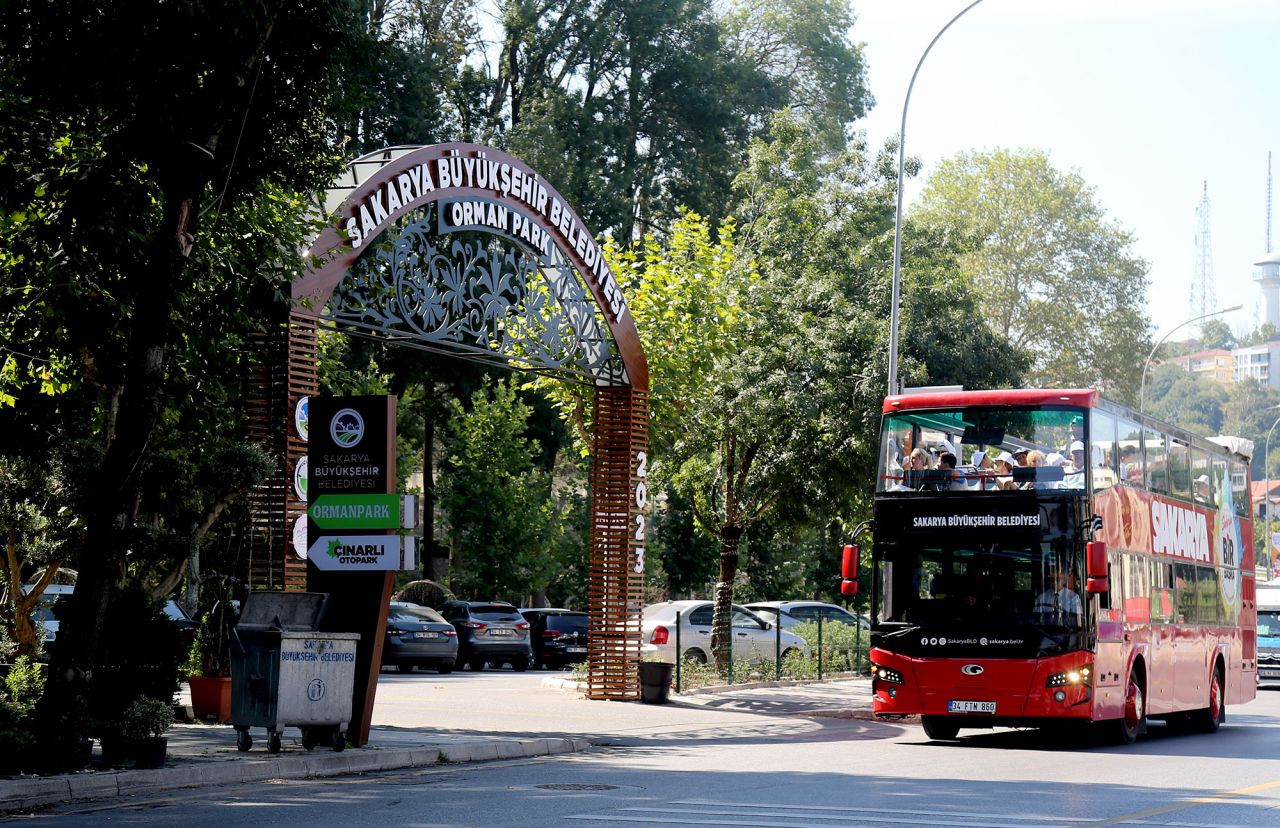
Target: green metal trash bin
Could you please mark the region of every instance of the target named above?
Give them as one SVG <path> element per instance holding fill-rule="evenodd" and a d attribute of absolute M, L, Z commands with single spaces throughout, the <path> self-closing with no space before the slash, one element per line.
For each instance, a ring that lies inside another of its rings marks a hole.
<path fill-rule="evenodd" d="M 252 591 L 247 595 L 232 642 L 232 723 L 237 732 L 237 749 L 247 752 L 252 746 L 250 727 L 266 727 L 269 753 L 280 752 L 283 729 L 288 725 L 301 728 L 303 745 L 309 750 L 318 745 L 327 745 L 340 752 L 345 746 L 345 731 L 351 718 L 358 634 L 318 632 L 329 595 L 320 593 Z"/>

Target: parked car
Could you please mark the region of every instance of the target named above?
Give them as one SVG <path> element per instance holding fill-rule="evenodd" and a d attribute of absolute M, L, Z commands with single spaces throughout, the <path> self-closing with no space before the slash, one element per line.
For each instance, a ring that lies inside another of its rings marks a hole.
<path fill-rule="evenodd" d="M 458 635 L 455 627 L 433 609 L 405 602 L 392 602 L 389 609 L 381 662 L 382 666 L 395 665 L 400 672 L 412 672 L 416 666 L 433 666 L 439 674 L 446 674 L 453 671 L 458 653 Z"/>
<path fill-rule="evenodd" d="M 564 669 L 570 664 L 586 661 L 587 655 L 588 631 L 588 615 L 584 612 L 555 608 L 533 608 L 519 610 L 529 624 L 534 668 Z"/>
<path fill-rule="evenodd" d="M 76 585 L 53 583 L 47 585 L 42 592 L 32 613 L 32 620 L 43 635 L 43 640 L 46 645 L 54 643 L 61 625 L 54 608 L 73 593 Z M 163 607 L 164 614 L 180 629 L 183 642 L 189 647 L 195 638 L 198 625 L 176 601 L 168 600 Z M 29 593 L 34 584 L 26 583 L 21 586 L 24 593 Z"/>
<path fill-rule="evenodd" d="M 705 663 L 710 662 L 713 605 L 711 601 L 685 600 L 650 605 L 644 609 L 642 619 L 642 656 L 655 656 L 661 661 L 674 662 L 676 643 L 676 613 L 680 613 L 680 643 L 682 659 Z M 731 622 L 734 660 L 752 663 L 774 659 L 777 650 L 784 657 L 793 650 L 809 654 L 809 647 L 802 638 L 783 629 L 779 635 L 771 624 L 745 608 L 735 604 L 732 608 Z"/>
<path fill-rule="evenodd" d="M 478 602 L 450 601 L 440 606 L 440 613 L 456 628 L 458 644 L 457 664 L 466 664 L 472 671 L 482 671 L 487 664 L 499 665 L 509 662 L 515 671 L 526 671 L 532 660 L 529 631 L 530 625 L 513 605 L 499 602 Z"/>
<path fill-rule="evenodd" d="M 769 601 L 749 603 L 745 607 L 772 623 L 781 618 L 783 630 L 788 629 L 802 623 L 817 622 L 820 616 L 824 624 L 841 623 L 866 630 L 870 629 L 870 621 L 864 616 L 856 615 L 837 605 L 818 601 Z"/>

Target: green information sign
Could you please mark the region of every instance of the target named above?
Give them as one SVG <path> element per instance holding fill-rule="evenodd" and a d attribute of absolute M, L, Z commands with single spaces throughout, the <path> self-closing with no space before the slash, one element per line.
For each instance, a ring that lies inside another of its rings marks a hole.
<path fill-rule="evenodd" d="M 326 494 L 317 496 L 314 503 L 309 507 L 308 514 L 312 522 L 321 529 L 395 529 L 400 527 L 399 495 L 394 494 Z"/>

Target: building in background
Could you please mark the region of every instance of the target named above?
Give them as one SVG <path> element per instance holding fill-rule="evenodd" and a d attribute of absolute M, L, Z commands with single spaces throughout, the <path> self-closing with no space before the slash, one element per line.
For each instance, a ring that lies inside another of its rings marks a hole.
<path fill-rule="evenodd" d="M 1263 344 L 1238 348 L 1232 351 L 1233 375 L 1234 382 L 1239 382 L 1247 378 L 1255 379 L 1262 383 L 1280 389 L 1280 341 L 1272 341 Z"/>
<path fill-rule="evenodd" d="M 1189 354 L 1168 360 L 1169 363 L 1178 365 L 1196 377 L 1213 381 L 1225 386 L 1231 386 L 1235 380 L 1234 362 L 1232 351 L 1224 349 L 1212 349 Z"/>

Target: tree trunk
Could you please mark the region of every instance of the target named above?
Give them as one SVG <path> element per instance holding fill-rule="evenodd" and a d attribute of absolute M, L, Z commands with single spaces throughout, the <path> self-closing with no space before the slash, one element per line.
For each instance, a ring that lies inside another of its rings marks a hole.
<path fill-rule="evenodd" d="M 715 590 L 711 645 L 717 670 L 721 672 L 727 672 L 731 652 L 732 638 L 731 617 L 733 598 L 733 585 L 738 569 L 742 529 L 735 525 L 722 526 L 719 533 L 721 544 L 719 578 Z"/>
<path fill-rule="evenodd" d="M 126 555 L 140 498 L 141 478 L 149 443 L 159 419 L 164 397 L 165 364 L 172 338 L 171 312 L 194 232 L 196 219 L 195 198 L 205 184 L 190 173 L 167 189 L 163 218 L 131 282 L 135 303 L 129 349 L 114 436 L 109 441 L 92 487 L 97 496 L 87 513 L 84 545 L 79 554 L 77 584 L 60 627 L 39 712 L 49 761 L 57 766 L 71 760 L 86 732 L 94 662 L 108 606 L 126 573 Z"/>

